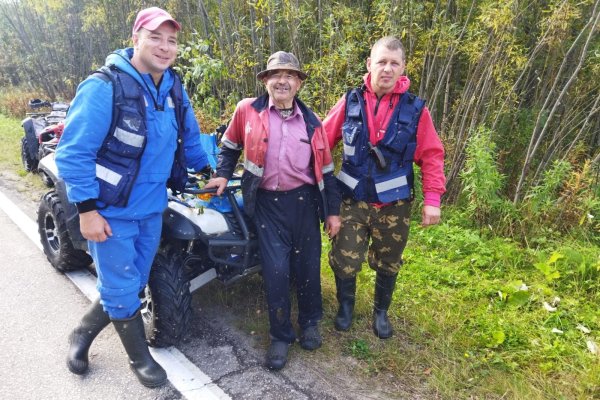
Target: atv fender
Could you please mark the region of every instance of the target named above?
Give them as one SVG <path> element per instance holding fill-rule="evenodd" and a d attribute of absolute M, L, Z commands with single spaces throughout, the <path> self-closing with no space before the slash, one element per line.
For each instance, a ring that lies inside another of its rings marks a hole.
<path fill-rule="evenodd" d="M 55 183 L 59 180 L 58 174 L 58 170 L 54 158 L 54 154 L 50 153 L 42 158 L 39 162 L 38 166 L 38 170 L 40 170 L 43 172 Z"/>
<path fill-rule="evenodd" d="M 79 216 L 76 206 L 68 201 L 66 186 L 63 180 L 58 175 L 58 171 L 54 157 L 54 153 L 50 153 L 41 159 L 38 166 L 38 170 L 45 174 L 54 184 L 55 190 L 64 209 L 66 224 L 73 246 L 76 249 L 87 251 L 87 240 L 81 235 L 79 223 Z"/>
<path fill-rule="evenodd" d="M 177 239 L 190 240 L 200 238 L 204 238 L 208 235 L 213 235 L 225 233 L 229 231 L 229 227 L 223 215 L 217 211 L 209 208 L 203 208 L 199 214 L 199 209 L 189 207 L 176 201 L 170 201 L 167 209 L 163 215 L 163 233 L 168 237 Z"/>

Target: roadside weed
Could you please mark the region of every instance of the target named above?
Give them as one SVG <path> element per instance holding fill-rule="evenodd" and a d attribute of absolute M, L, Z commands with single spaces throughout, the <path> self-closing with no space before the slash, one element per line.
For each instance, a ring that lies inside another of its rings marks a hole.
<path fill-rule="evenodd" d="M 536 399 L 559 398 L 569 399 L 590 398 L 597 394 L 600 357 L 589 350 L 587 342 L 600 343 L 600 317 L 598 313 L 600 294 L 598 281 L 600 249 L 592 244 L 566 240 L 558 244 L 549 241 L 543 250 L 528 249 L 509 239 L 496 237 L 486 238 L 476 229 L 468 229 L 445 223 L 439 226 L 423 229 L 415 224 L 412 229 L 390 314 L 396 333 L 393 338 L 384 341 L 376 339 L 370 331 L 374 274 L 365 264 L 357 282 L 357 304 L 354 324 L 350 331 L 340 334 L 341 351 L 354 357 L 369 375 L 389 374 L 408 381 L 425 382 L 431 393 L 442 398 L 491 398 Z M 336 313 L 335 286 L 324 252 L 322 259 L 326 291 L 331 319 Z"/>

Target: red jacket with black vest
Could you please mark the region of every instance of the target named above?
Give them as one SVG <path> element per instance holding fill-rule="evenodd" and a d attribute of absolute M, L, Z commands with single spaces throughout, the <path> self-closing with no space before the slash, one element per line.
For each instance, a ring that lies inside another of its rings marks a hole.
<path fill-rule="evenodd" d="M 218 160 L 216 175 L 230 180 L 243 149 L 244 153 L 244 172 L 242 178 L 242 190 L 244 202 L 244 210 L 250 217 L 254 214 L 257 190 L 264 173 L 264 163 L 268 142 L 269 132 L 268 93 L 256 98 L 247 98 L 240 101 L 237 106 L 230 123 L 222 139 L 222 145 Z M 311 146 L 312 154 L 312 169 L 321 194 L 320 216 L 323 221 L 328 216 L 339 215 L 341 197 L 336 179 L 334 175 L 334 165 L 327 138 L 319 118 L 303 103 L 296 96 L 294 100 L 302 112 Z"/>

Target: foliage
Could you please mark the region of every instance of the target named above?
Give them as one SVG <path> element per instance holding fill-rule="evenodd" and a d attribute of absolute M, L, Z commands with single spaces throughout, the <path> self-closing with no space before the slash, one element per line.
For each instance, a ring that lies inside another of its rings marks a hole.
<path fill-rule="evenodd" d="M 498 158 L 497 171 L 505 177 L 497 195 L 510 200 L 516 208 L 558 160 L 568 160 L 576 171 L 582 171 L 583 164 L 597 156 L 600 125 L 600 82 L 595 78 L 600 70 L 600 36 L 597 28 L 600 16 L 600 0 L 550 2 L 542 0 L 528 2 L 491 0 L 464 2 L 449 1 L 427 2 L 389 0 L 361 1 L 267 0 L 261 1 L 223 0 L 158 2 L 182 22 L 184 29 L 180 34 L 181 52 L 177 67 L 183 74 L 197 111 L 212 126 L 229 119 L 240 98 L 262 94 L 262 85 L 254 76 L 263 69 L 269 54 L 279 50 L 293 51 L 310 77 L 304 82 L 300 96 L 323 117 L 347 89 L 361 84 L 371 43 L 383 35 L 397 35 L 404 41 L 407 55 L 406 73 L 412 81 L 411 90 L 426 99 L 447 151 L 448 201 L 457 201 L 464 186 L 461 178 L 471 137 L 484 127 L 490 130 Z M 48 99 L 71 98 L 78 83 L 103 62 L 106 55 L 114 49 L 128 45 L 131 25 L 137 11 L 146 4 L 138 1 L 112 3 L 98 0 L 67 1 L 16 0 L 0 3 L 0 87 L 29 86 L 43 91 Z M 505 204 L 508 210 L 500 211 L 510 215 L 515 211 Z M 491 227 L 502 232 L 504 227 Z"/>
<path fill-rule="evenodd" d="M 180 60 L 177 69 L 181 74 L 184 82 L 189 92 L 190 98 L 204 114 L 218 120 L 221 116 L 221 111 L 224 107 L 224 102 L 227 98 L 227 94 L 222 92 L 220 89 L 222 81 L 227 77 L 227 71 L 224 67 L 224 63 L 221 60 L 212 58 L 208 53 L 209 47 L 208 42 L 201 40 L 187 42 L 181 48 L 179 54 Z"/>
<path fill-rule="evenodd" d="M 599 320 L 594 306 L 600 295 L 598 280 L 600 247 L 576 242 L 548 243 L 543 251 L 522 249 L 517 243 L 502 238 L 486 239 L 475 231 L 444 225 L 431 229 L 416 229 L 405 255 L 406 267 L 399 281 L 398 312 L 406 323 L 399 328 L 408 332 L 410 342 L 423 343 L 432 359 L 415 364 L 433 367 L 429 381 L 448 397 L 462 397 L 455 391 L 471 393 L 478 388 L 489 387 L 510 398 L 581 397 L 592 395 L 598 371 L 596 357 L 587 350 L 586 340 L 598 341 Z M 519 391 L 514 391 L 505 383 L 516 379 L 521 382 Z M 440 364 L 435 354 L 443 354 L 452 362 Z M 591 329 L 591 333 L 584 333 L 578 325 Z M 527 396 L 528 392 L 545 394 Z M 432 303 L 445 306 L 432 308 Z"/>
<path fill-rule="evenodd" d="M 573 165 L 566 161 L 556 161 L 550 170 L 546 171 L 540 184 L 532 188 L 525 197 L 520 207 L 523 217 L 530 221 L 526 236 L 533 237 L 544 232 L 544 228 L 552 228 L 558 234 L 579 234 L 591 240 L 600 240 L 600 230 L 596 216 L 600 211 L 600 191 L 598 183 L 598 170 L 588 162 L 584 163 L 580 170 L 574 170 Z"/>
<path fill-rule="evenodd" d="M 449 205 L 444 208 L 444 224 L 423 229 L 414 222 L 389 315 L 395 329 L 395 336 L 384 341 L 373 337 L 371 326 L 375 273 L 365 264 L 358 278 L 355 319 L 350 332 L 339 333 L 333 329 L 333 320 L 337 307 L 333 277 L 327 259 L 330 242 L 323 236 L 322 267 L 325 315 L 321 324 L 324 335 L 324 348 L 310 355 L 312 361 L 331 366 L 332 360 L 345 363 L 358 378 L 385 383 L 393 399 L 395 386 L 399 379 L 423 398 L 520 398 L 535 399 L 560 398 L 569 399 L 598 397 L 599 356 L 591 352 L 591 343 L 600 344 L 600 318 L 596 309 L 600 298 L 600 244 L 567 234 L 543 236 L 530 247 L 502 235 L 493 236 L 475 225 L 466 224 L 463 207 Z M 238 315 L 238 325 L 263 347 L 267 345 L 268 333 L 265 302 L 259 276 L 225 291 L 219 287 L 213 295 L 196 296 L 195 301 L 221 302 Z M 594 173 L 576 173 L 557 165 L 556 170 L 527 200 L 549 212 L 542 204 L 546 196 L 556 200 L 566 193 L 575 198 L 594 189 L 597 200 L 598 185 L 592 186 Z M 19 160 L 19 141 L 22 134 L 19 120 L 0 116 L 0 127 L 4 139 L 0 162 L 4 168 L 23 172 Z M 494 177 L 492 146 L 485 146 L 481 137 L 472 144 L 487 160 L 480 168 Z M 501 179 L 474 198 L 480 205 L 480 196 L 494 192 Z M 587 187 L 586 192 L 571 191 L 577 187 Z M 485 138 L 486 132 L 483 128 L 479 134 Z M 472 171 L 471 176 L 484 176 Z"/>
<path fill-rule="evenodd" d="M 42 91 L 36 91 L 21 87 L 10 87 L 0 94 L 0 114 L 7 116 L 18 118 L 24 118 L 27 112 L 31 111 L 28 106 L 29 100 L 38 98 L 45 99 L 44 95 Z"/>
<path fill-rule="evenodd" d="M 464 198 L 466 214 L 471 216 L 479 227 L 492 224 L 497 220 L 503 204 L 500 194 L 503 187 L 503 177 L 499 172 L 496 163 L 495 145 L 491 138 L 491 130 L 480 127 L 471 135 L 467 144 L 465 165 L 461 175 L 463 186 L 461 194 Z"/>

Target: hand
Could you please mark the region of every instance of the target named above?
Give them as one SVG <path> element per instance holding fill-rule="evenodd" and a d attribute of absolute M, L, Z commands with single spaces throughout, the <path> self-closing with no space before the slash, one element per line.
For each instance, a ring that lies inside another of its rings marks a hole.
<path fill-rule="evenodd" d="M 336 215 L 331 215 L 333 216 L 329 216 L 326 218 L 325 227 L 326 231 L 330 239 L 336 236 L 338 233 L 340 229 L 341 225 L 341 217 Z"/>
<path fill-rule="evenodd" d="M 425 205 L 422 211 L 422 226 L 434 225 L 439 223 L 441 219 L 441 212 L 440 208 L 435 206 Z"/>
<path fill-rule="evenodd" d="M 80 230 L 83 237 L 88 240 L 96 242 L 103 242 L 110 236 L 112 236 L 112 231 L 110 226 L 106 220 L 95 210 L 79 214 Z"/>
<path fill-rule="evenodd" d="M 222 177 L 216 177 L 211 179 L 210 179 L 208 183 L 203 187 L 203 189 L 207 189 L 216 187 L 217 188 L 216 195 L 220 196 L 223 192 L 227 185 L 228 181 L 226 178 Z"/>

